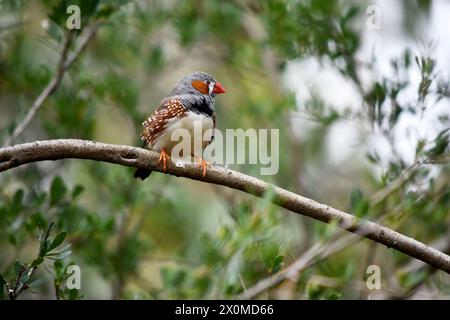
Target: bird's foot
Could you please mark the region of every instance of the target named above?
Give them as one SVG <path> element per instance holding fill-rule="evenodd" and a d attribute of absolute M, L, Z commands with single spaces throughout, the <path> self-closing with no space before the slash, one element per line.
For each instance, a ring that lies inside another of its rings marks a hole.
<path fill-rule="evenodd" d="M 202 167 L 202 177 L 204 178 L 206 175 L 206 169 L 209 164 L 207 161 L 200 157 L 200 158 L 197 159 L 197 164 Z"/>
<path fill-rule="evenodd" d="M 159 159 L 158 164 L 162 162 L 163 162 L 163 172 L 166 173 L 166 168 L 167 160 L 170 160 L 170 158 L 164 149 L 162 149 L 160 153 L 160 155 Z"/>

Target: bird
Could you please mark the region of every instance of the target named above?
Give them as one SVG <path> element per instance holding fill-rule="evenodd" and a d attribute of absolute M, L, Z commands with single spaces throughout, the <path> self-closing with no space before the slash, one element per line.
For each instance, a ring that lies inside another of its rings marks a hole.
<path fill-rule="evenodd" d="M 210 129 L 211 134 L 209 138 L 202 141 L 201 150 L 194 150 L 191 155 L 195 157 L 199 157 L 203 170 L 203 177 L 205 177 L 206 171 L 206 162 L 201 155 L 205 147 L 213 141 L 216 124 L 216 115 L 214 103 L 214 99 L 216 95 L 225 93 L 226 91 L 222 84 L 211 75 L 205 72 L 197 71 L 185 76 L 177 82 L 175 86 L 168 96 L 161 101 L 159 107 L 142 124 L 142 131 L 140 136 L 144 147 L 160 153 L 159 163 L 162 163 L 164 172 L 166 172 L 166 163 L 170 158 L 172 150 L 179 141 L 172 141 L 171 136 L 174 131 L 180 128 L 188 130 L 193 138 L 194 124 L 200 122 L 202 130 L 202 137 L 206 130 Z M 134 177 L 144 180 L 151 174 L 151 170 L 143 168 L 138 168 L 135 172 Z"/>

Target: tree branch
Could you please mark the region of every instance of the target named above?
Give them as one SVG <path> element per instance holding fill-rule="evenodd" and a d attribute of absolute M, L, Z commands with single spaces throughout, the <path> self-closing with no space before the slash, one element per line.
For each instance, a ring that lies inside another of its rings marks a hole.
<path fill-rule="evenodd" d="M 97 27 L 93 25 L 86 28 L 84 35 L 79 45 L 73 54 L 69 57 L 69 48 L 73 40 L 75 35 L 74 31 L 69 31 L 65 40 L 55 75 L 52 78 L 47 85 L 33 103 L 25 116 L 15 128 L 11 135 L 5 139 L 4 146 L 10 145 L 23 132 L 34 117 L 36 113 L 40 108 L 48 97 L 56 91 L 60 84 L 66 71 L 70 68 L 79 56 L 95 33 Z"/>
<path fill-rule="evenodd" d="M 166 169 L 169 174 L 229 187 L 260 197 L 270 190 L 273 195 L 272 202 L 277 205 L 293 212 L 307 216 L 326 223 L 335 223 L 341 228 L 397 250 L 409 256 L 413 257 L 450 274 L 450 256 L 420 242 L 376 223 L 360 219 L 350 214 L 296 194 L 253 177 L 231 170 L 215 166 L 209 166 L 206 177 L 202 178 L 202 170 L 194 164 L 187 164 L 181 168 L 171 162 Z M 106 144 L 92 141 L 71 139 L 59 139 L 26 143 L 0 149 L 0 172 L 28 163 L 39 161 L 64 159 L 68 158 L 87 159 L 112 163 L 130 167 L 139 167 L 161 172 L 162 168 L 159 163 L 159 155 L 155 152 L 140 148 L 130 146 Z"/>
<path fill-rule="evenodd" d="M 290 265 L 277 273 L 260 280 L 242 293 L 236 296 L 236 299 L 250 299 L 275 286 L 288 279 L 295 281 L 299 273 L 309 267 L 317 261 L 327 258 L 336 253 L 362 240 L 353 234 L 348 234 L 343 237 L 343 230 L 335 231 L 333 236 L 321 245 L 317 244 L 305 252 Z M 373 195 L 370 199 L 370 206 L 376 206 L 388 198 L 392 194 L 405 184 L 416 172 L 421 165 L 435 163 L 447 163 L 445 162 L 436 162 L 430 158 L 425 160 L 416 162 L 409 167 L 400 175 L 383 188 Z M 439 246 L 433 244 L 432 246 L 447 254 L 450 249 L 441 250 L 442 245 L 438 242 Z M 420 265 L 423 265 L 419 260 L 414 261 Z M 380 223 L 383 219 L 380 219 L 376 222 Z M 445 156 L 444 160 L 448 158 Z"/>

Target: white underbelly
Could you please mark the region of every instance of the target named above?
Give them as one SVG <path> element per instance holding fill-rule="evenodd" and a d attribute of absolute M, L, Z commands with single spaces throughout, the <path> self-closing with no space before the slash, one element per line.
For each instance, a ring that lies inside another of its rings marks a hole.
<path fill-rule="evenodd" d="M 155 140 L 154 144 L 148 146 L 153 150 L 160 152 L 163 148 L 170 156 L 174 147 L 180 143 L 186 143 L 190 144 L 190 155 L 201 156 L 203 148 L 210 143 L 213 136 L 214 123 L 212 118 L 203 114 L 198 114 L 191 111 L 188 111 L 187 115 L 182 118 L 177 118 L 170 121 L 161 135 Z M 185 141 L 182 139 L 190 139 L 190 141 Z M 185 129 L 182 131 L 179 129 Z"/>

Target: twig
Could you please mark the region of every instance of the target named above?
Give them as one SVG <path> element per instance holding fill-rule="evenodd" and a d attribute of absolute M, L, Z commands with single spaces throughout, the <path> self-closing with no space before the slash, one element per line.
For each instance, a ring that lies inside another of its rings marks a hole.
<path fill-rule="evenodd" d="M 392 181 L 389 185 L 373 195 L 370 200 L 371 205 L 374 206 L 378 205 L 397 190 L 407 181 L 415 174 L 416 170 L 419 166 L 426 162 L 416 162 L 408 167 L 402 174 Z"/>
<path fill-rule="evenodd" d="M 355 234 L 351 234 L 344 237 L 341 237 L 337 239 L 334 237 L 324 243 L 317 243 L 303 254 L 288 267 L 269 277 L 261 280 L 241 294 L 234 297 L 239 300 L 242 299 L 250 299 L 260 294 L 270 288 L 276 286 L 286 280 L 297 281 L 299 273 L 309 267 L 315 262 L 326 258 L 356 242 L 359 238 Z"/>
<path fill-rule="evenodd" d="M 6 287 L 8 294 L 10 300 L 16 300 L 19 295 L 25 290 L 28 289 L 27 283 L 21 281 L 25 273 L 28 280 L 30 279 L 36 270 L 38 266 L 34 265 L 31 267 L 23 267 L 18 273 L 15 280 L 13 281 L 14 285 L 12 288 L 10 284 L 6 283 Z M 47 230 L 46 234 L 43 239 L 41 231 L 39 235 L 39 240 L 41 244 L 47 241 L 50 235 L 51 230 L 54 225 L 53 221 L 49 226 Z M 41 257 L 41 245 L 38 252 L 38 257 Z"/>
<path fill-rule="evenodd" d="M 193 164 L 188 164 L 184 167 L 179 167 L 170 162 L 166 170 L 169 174 L 220 185 L 243 191 L 262 198 L 269 190 L 273 196 L 271 202 L 290 211 L 307 216 L 326 223 L 333 223 L 343 229 L 395 249 L 405 254 L 418 259 L 450 274 L 450 260 L 449 256 L 418 241 L 376 223 L 360 219 L 350 214 L 280 188 L 253 177 L 231 170 L 215 166 L 209 166 L 206 177 L 203 177 L 201 168 Z M 58 139 L 21 144 L 0 149 L 0 172 L 28 163 L 39 161 L 71 158 L 82 159 L 88 159 L 118 164 L 125 166 L 143 168 L 161 172 L 163 168 L 159 165 L 159 155 L 155 152 L 130 146 L 106 144 L 92 141 L 71 139 Z"/>
<path fill-rule="evenodd" d="M 64 64 L 64 71 L 67 71 L 73 64 L 78 58 L 80 55 L 85 49 L 92 38 L 95 34 L 97 30 L 97 25 L 91 25 L 85 28 L 85 30 L 81 40 L 80 39 L 80 43 L 72 55 L 68 55 L 67 60 Z"/>
<path fill-rule="evenodd" d="M 3 146 L 7 146 L 14 142 L 15 139 L 25 130 L 47 98 L 55 92 L 59 86 L 66 71 L 70 68 L 86 47 L 88 43 L 95 33 L 97 27 L 93 25 L 86 28 L 85 34 L 78 47 L 73 54 L 74 55 L 69 56 L 69 48 L 73 41 L 75 35 L 74 31 L 69 31 L 65 40 L 56 72 L 54 76 L 33 103 L 22 121 L 16 126 L 11 135 L 6 138 Z"/>

